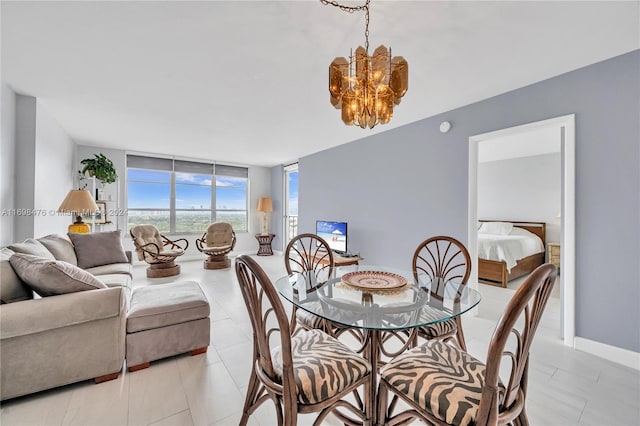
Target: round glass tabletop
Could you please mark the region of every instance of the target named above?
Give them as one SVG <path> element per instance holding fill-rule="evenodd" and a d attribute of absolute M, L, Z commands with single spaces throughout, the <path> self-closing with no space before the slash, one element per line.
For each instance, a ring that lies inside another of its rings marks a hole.
<path fill-rule="evenodd" d="M 414 328 L 444 321 L 454 318 L 468 311 L 477 305 L 481 299 L 479 292 L 466 286 L 461 286 L 459 281 L 433 282 L 426 276 L 419 276 L 417 284 L 411 272 L 390 268 L 360 265 L 334 268 L 333 278 L 317 277 L 312 273 L 295 273 L 282 277 L 274 283 L 281 296 L 300 308 L 337 324 L 354 328 L 380 330 L 398 330 Z"/>

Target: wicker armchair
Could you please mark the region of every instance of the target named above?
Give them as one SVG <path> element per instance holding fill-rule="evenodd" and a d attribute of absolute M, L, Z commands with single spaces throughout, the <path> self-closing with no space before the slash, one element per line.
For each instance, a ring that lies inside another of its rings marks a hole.
<path fill-rule="evenodd" d="M 180 266 L 175 263 L 175 259 L 184 254 L 189 244 L 186 239 L 171 240 L 160 234 L 159 230 L 153 225 L 137 225 L 130 230 L 130 234 L 132 238 L 136 251 L 139 260 L 143 260 L 150 265 L 147 269 L 147 277 L 152 278 L 158 278 L 178 275 L 180 272 Z"/>
<path fill-rule="evenodd" d="M 209 256 L 204 262 L 204 269 L 224 269 L 230 267 L 230 261 L 227 255 L 234 249 L 236 242 L 236 236 L 230 224 L 225 222 L 216 222 L 209 225 L 206 231 L 200 239 L 196 239 L 196 246 L 199 251 Z"/>

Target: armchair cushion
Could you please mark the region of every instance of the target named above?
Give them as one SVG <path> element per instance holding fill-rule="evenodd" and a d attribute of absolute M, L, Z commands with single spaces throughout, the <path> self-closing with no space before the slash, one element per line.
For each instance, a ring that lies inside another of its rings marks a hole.
<path fill-rule="evenodd" d="M 83 269 L 110 264 L 119 263 L 127 263 L 128 259 L 123 248 L 121 240 L 121 230 L 102 232 L 86 234 L 70 233 L 68 234 L 73 244 L 78 261 L 78 266 Z"/>
<path fill-rule="evenodd" d="M 7 247 L 13 251 L 13 252 L 18 253 L 32 255 L 46 258 L 51 260 L 55 260 L 54 256 L 42 243 L 34 239 L 30 238 L 21 243 L 15 243 Z"/>
<path fill-rule="evenodd" d="M 201 239 L 195 241 L 199 251 L 211 256 L 220 256 L 228 254 L 234 249 L 236 241 L 236 237 L 231 224 L 224 222 L 214 222 L 208 226 L 207 230 Z"/>
<path fill-rule="evenodd" d="M 108 287 L 89 273 L 75 266 L 63 261 L 58 261 L 31 255 L 23 254 L 14 254 L 9 261 L 20 278 L 36 292 L 43 297 L 96 289 L 106 288 Z"/>
<path fill-rule="evenodd" d="M 69 239 L 61 235 L 51 234 L 37 239 L 54 257 L 55 259 L 67 262 L 77 266 L 78 260 L 73 245 Z"/>
<path fill-rule="evenodd" d="M 205 243 L 208 248 L 220 248 L 223 246 L 231 246 L 233 239 L 234 234 L 232 226 L 228 223 L 224 222 L 217 222 L 210 224 L 207 230 L 205 238 Z"/>

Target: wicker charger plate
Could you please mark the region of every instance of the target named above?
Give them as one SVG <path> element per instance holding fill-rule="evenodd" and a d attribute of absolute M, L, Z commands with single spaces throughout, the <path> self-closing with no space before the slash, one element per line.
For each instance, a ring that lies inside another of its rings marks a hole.
<path fill-rule="evenodd" d="M 407 280 L 400 275 L 388 272 L 376 271 L 358 271 L 344 274 L 342 277 L 342 282 L 350 286 L 367 290 L 387 290 L 396 289 L 404 286 L 407 284 Z"/>

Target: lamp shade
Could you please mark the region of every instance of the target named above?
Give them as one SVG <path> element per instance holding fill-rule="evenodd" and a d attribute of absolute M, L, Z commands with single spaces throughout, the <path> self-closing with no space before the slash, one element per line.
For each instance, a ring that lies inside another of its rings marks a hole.
<path fill-rule="evenodd" d="M 86 190 L 77 190 L 70 190 L 58 209 L 59 212 L 73 212 L 77 214 L 86 213 L 93 213 L 99 210 L 98 207 L 90 193 Z"/>
<path fill-rule="evenodd" d="M 272 212 L 273 210 L 272 205 L 272 201 L 270 197 L 261 197 L 259 200 L 257 211 L 262 212 Z"/>

